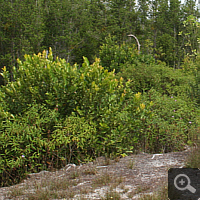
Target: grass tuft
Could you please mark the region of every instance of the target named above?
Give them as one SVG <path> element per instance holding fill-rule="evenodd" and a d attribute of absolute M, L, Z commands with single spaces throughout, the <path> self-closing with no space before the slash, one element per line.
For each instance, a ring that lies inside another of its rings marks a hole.
<path fill-rule="evenodd" d="M 193 149 L 191 153 L 188 157 L 186 161 L 185 167 L 190 168 L 200 168 L 200 141 L 199 144 L 195 149 Z"/>
<path fill-rule="evenodd" d="M 106 192 L 106 193 L 104 197 L 101 197 L 101 200 L 120 200 L 121 198 L 119 193 L 111 188 Z"/>

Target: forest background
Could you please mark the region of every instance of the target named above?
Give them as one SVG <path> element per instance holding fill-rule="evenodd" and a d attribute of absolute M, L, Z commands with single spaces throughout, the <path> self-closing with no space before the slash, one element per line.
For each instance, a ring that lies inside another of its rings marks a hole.
<path fill-rule="evenodd" d="M 148 1 L 138 0 L 137 6 L 134 1 L 129 0 L 98 1 L 100 0 L 64 1 L 55 0 L 51 1 L 42 0 L 30 1 L 0 1 L 0 63 L 1 69 L 0 110 L 0 185 L 5 186 L 18 182 L 31 172 L 36 172 L 44 169 L 59 168 L 69 163 L 76 163 L 87 162 L 98 156 L 103 155 L 109 157 L 123 156 L 141 151 L 155 153 L 183 150 L 186 145 L 193 145 L 198 139 L 200 121 L 199 117 L 200 91 L 200 67 L 199 42 L 200 34 L 198 18 L 199 14 L 194 1 L 186 1 L 184 5 L 176 0 L 168 1 L 164 0 Z M 127 37 L 133 33 L 138 39 L 141 45 L 140 53 L 133 37 Z"/>
<path fill-rule="evenodd" d="M 179 67 L 185 55 L 195 49 L 199 49 L 199 44 L 196 42 L 198 37 L 199 31 L 191 22 L 186 26 L 182 23 L 192 14 L 198 20 L 199 14 L 194 1 L 188 0 L 183 4 L 177 0 L 160 0 L 150 1 L 138 0 L 137 4 L 133 0 L 116 1 L 118 0 L 108 1 L 95 0 L 71 1 L 58 1 L 60 0 L 46 1 L 41 0 L 33 1 L 1 1 L 0 28 L 0 66 L 13 66 L 17 64 L 16 59 L 18 58 L 23 59 L 24 54 L 29 54 L 41 52 L 45 49 L 52 48 L 55 57 L 65 58 L 67 62 L 74 63 L 82 63 L 84 56 L 88 58 L 90 62 L 94 61 L 95 56 L 99 57 L 99 48 L 105 42 L 105 38 L 109 35 L 116 36 L 116 40 L 119 45 L 125 42 L 129 44 L 136 42 L 126 36 L 133 33 L 139 40 L 141 44 L 141 53 L 154 55 L 155 58 L 165 62 L 170 66 L 175 68 Z M 188 36 L 190 39 L 190 44 L 188 44 Z M 180 32 L 186 33 L 180 36 Z"/>

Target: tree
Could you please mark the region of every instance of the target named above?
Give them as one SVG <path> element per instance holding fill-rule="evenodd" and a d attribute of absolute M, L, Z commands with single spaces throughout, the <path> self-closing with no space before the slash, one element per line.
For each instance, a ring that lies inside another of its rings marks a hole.
<path fill-rule="evenodd" d="M 108 15 L 107 20 L 107 30 L 108 28 L 110 34 L 116 36 L 119 43 L 123 43 L 124 40 L 127 40 L 127 34 L 134 33 L 135 33 L 136 28 L 137 15 L 135 9 L 135 1 L 125 0 L 111 0 L 113 1 L 109 1 L 109 8 L 107 11 Z"/>
<path fill-rule="evenodd" d="M 11 70 L 11 66 L 17 65 L 16 58 L 23 58 L 24 53 L 36 53 L 41 50 L 41 43 L 43 39 L 44 35 L 44 30 L 42 14 L 42 10 L 39 2 L 32 0 L 33 1 L 1 1 L 0 6 L 1 19 L 0 28 L 0 52 L 1 56 L 0 61 L 0 67 L 7 66 L 7 68 Z M 36 3 L 37 2 L 37 6 Z"/>

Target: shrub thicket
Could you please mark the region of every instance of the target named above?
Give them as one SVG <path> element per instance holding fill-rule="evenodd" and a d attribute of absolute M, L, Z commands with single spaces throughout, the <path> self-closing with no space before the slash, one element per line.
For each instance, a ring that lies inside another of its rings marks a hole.
<path fill-rule="evenodd" d="M 53 166 L 61 167 L 64 158 L 65 162 L 76 162 L 87 160 L 94 156 L 105 154 L 108 156 L 121 154 L 127 151 L 132 150 L 139 139 L 139 135 L 137 131 L 140 127 L 141 121 L 141 115 L 144 115 L 144 105 L 141 101 L 141 95 L 132 93 L 128 86 L 129 82 L 123 83 L 123 79 L 116 79 L 115 74 L 104 69 L 99 64 L 99 59 L 90 66 L 86 57 L 82 66 L 79 70 L 76 65 L 71 66 L 62 59 L 53 60 L 52 52 L 51 51 L 47 60 L 45 53 L 31 56 L 25 54 L 25 62 L 18 60 L 19 68 L 13 68 L 13 75 L 14 81 L 9 80 L 9 72 L 4 68 L 3 76 L 7 85 L 1 87 L 1 105 L 3 109 L 1 116 L 1 125 L 0 129 L 2 141 L 0 150 L 2 157 L 0 165 L 2 174 L 1 176 L 3 185 L 3 177 L 12 177 L 14 168 L 19 172 L 24 170 L 24 166 L 28 166 L 27 171 L 39 170 Z"/>
<path fill-rule="evenodd" d="M 105 39 L 105 43 L 100 47 L 99 56 L 100 56 L 101 64 L 104 68 L 109 70 L 110 71 L 115 70 L 116 73 L 120 72 L 124 65 L 128 63 L 132 65 L 140 65 L 141 63 L 149 65 L 153 65 L 155 62 L 154 57 L 153 59 L 152 55 L 139 54 L 134 45 L 128 45 L 124 43 L 120 45 L 119 46 L 116 40 L 116 38 L 114 35 L 113 37 L 109 36 L 109 37 Z"/>
<path fill-rule="evenodd" d="M 78 163 L 90 160 L 96 156 L 105 155 L 110 157 L 119 155 L 123 156 L 130 152 L 136 152 L 141 150 L 149 152 L 164 152 L 182 149 L 187 142 L 191 140 L 196 124 L 197 111 L 190 101 L 184 101 L 181 96 L 176 96 L 181 91 L 185 91 L 181 84 L 184 82 L 176 73 L 174 76 L 170 70 L 161 66 L 155 66 L 156 71 L 152 72 L 152 78 L 156 73 L 167 72 L 166 76 L 161 76 L 160 80 L 161 84 L 155 84 L 153 80 L 150 81 L 158 91 L 153 90 L 153 85 L 146 83 L 148 87 L 148 93 L 140 93 L 143 87 L 136 78 L 135 74 L 130 72 L 125 76 L 123 69 L 121 73 L 124 79 L 112 71 L 110 72 L 102 67 L 98 58 L 91 66 L 84 56 L 84 63 L 80 69 L 76 64 L 72 66 L 63 59 L 56 58 L 54 61 L 51 49 L 47 60 L 46 53 L 30 56 L 25 54 L 25 62 L 18 61 L 19 68 L 13 68 L 13 75 L 14 81 L 10 80 L 10 75 L 5 67 L 2 74 L 6 85 L 1 87 L 0 94 L 0 104 L 1 108 L 0 115 L 0 150 L 1 154 L 0 165 L 0 175 L 1 185 L 8 185 L 17 181 L 24 177 L 26 173 L 54 167 L 60 168 L 70 162 Z M 167 84 L 166 88 L 160 90 L 162 84 Z M 145 81 L 140 74 L 141 82 Z M 167 81 L 171 75 L 173 80 Z"/>
<path fill-rule="evenodd" d="M 175 70 L 169 67 L 162 63 L 159 64 L 149 65 L 142 63 L 138 64 L 140 65 L 135 65 L 129 64 L 125 65 L 117 75 L 117 77 L 123 77 L 126 81 L 130 79 L 131 81 L 132 79 L 130 86 L 133 91 L 147 92 L 151 89 L 153 88 L 158 92 L 162 94 L 179 96 L 182 95 L 186 95 L 191 89 L 190 85 L 195 83 L 195 78 L 193 75 L 189 75 L 186 73 L 181 69 L 177 69 Z"/>

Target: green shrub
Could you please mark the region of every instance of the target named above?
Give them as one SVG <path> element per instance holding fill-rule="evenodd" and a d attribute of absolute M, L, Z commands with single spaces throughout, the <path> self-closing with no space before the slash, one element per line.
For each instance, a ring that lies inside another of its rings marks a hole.
<path fill-rule="evenodd" d="M 109 72 L 102 67 L 98 58 L 91 66 L 85 56 L 83 66 L 79 70 L 76 65 L 70 66 L 65 60 L 57 59 L 53 61 L 52 53 L 50 50 L 49 58 L 45 59 L 45 53 L 31 56 L 26 55 L 24 63 L 18 60 L 19 68 L 13 68 L 13 76 L 15 81 L 11 81 L 5 68 L 3 74 L 6 84 L 2 86 L 0 95 L 1 99 L 1 105 L 4 110 L 1 114 L 1 147 L 0 151 L 4 159 L 1 162 L 2 181 L 7 179 L 11 182 L 14 182 L 10 176 L 3 177 L 7 174 L 12 174 L 16 179 L 17 173 L 22 173 L 41 170 L 43 168 L 58 167 L 69 162 L 73 162 L 77 163 L 83 161 L 88 160 L 97 155 L 105 155 L 110 156 L 120 155 L 127 151 L 134 150 L 139 139 L 138 131 L 141 121 L 141 116 L 144 115 L 142 102 L 139 94 L 133 94 L 129 87 L 129 82 L 124 83 L 122 78 L 118 80 L 115 76 L 114 72 Z M 22 165 L 28 167 L 23 169 Z"/>
<path fill-rule="evenodd" d="M 131 89 L 135 92 L 141 92 L 148 91 L 152 88 L 153 88 L 162 94 L 173 95 L 179 95 L 186 94 L 190 87 L 189 85 L 194 82 L 194 76 L 186 74 L 180 69 L 175 70 L 169 67 L 168 67 L 163 63 L 151 65 L 143 64 L 142 63 L 138 65 L 134 65 L 128 64 L 123 67 L 120 73 L 117 74 L 117 77 L 122 77 L 126 80 L 124 81 L 131 80 L 131 84 L 130 85 Z"/>
<path fill-rule="evenodd" d="M 11 183 L 15 183 L 23 178 L 26 172 L 35 172 L 44 168 L 45 165 L 47 165 L 47 161 L 52 160 L 48 152 L 49 147 L 49 143 L 48 139 L 50 135 L 50 130 L 54 127 L 58 120 L 58 115 L 56 111 L 47 109 L 43 106 L 37 105 L 32 105 L 27 112 L 25 112 L 23 116 L 16 116 L 12 119 L 7 119 L 2 122 L 0 130 L 0 150 L 1 154 L 0 165 L 0 184 L 3 186 L 7 185 Z"/>
<path fill-rule="evenodd" d="M 195 81 L 192 85 L 191 83 L 191 88 L 190 93 L 191 99 L 195 100 L 198 105 L 200 105 L 200 70 L 198 71 L 196 71 L 195 76 Z"/>
<path fill-rule="evenodd" d="M 34 101 L 39 104 L 46 104 L 50 108 L 60 107 L 64 109 L 65 107 L 66 114 L 70 114 L 73 110 L 74 107 L 71 106 L 71 102 L 76 88 L 75 86 L 78 78 L 78 73 L 77 66 L 71 66 L 63 59 L 56 59 L 54 62 L 51 49 L 47 60 L 46 57 L 46 53 L 44 50 L 43 54 L 33 55 L 32 57 L 29 55 L 25 55 L 25 62 L 18 61 L 19 68 L 13 67 L 12 71 L 14 80 L 14 82 L 9 79 L 9 73 L 4 67 L 4 71 L 2 74 L 7 85 L 1 87 L 1 93 L 2 101 L 6 102 L 8 109 L 12 114 L 16 114 L 25 112 L 28 104 L 30 104 Z"/>
<path fill-rule="evenodd" d="M 117 43 L 115 35 L 114 37 L 109 36 L 109 37 L 105 39 L 106 41 L 100 48 L 99 54 L 101 62 L 101 64 L 104 68 L 109 70 L 110 71 L 115 70 L 116 73 L 120 72 L 124 64 L 128 63 L 137 65 L 141 63 L 149 64 L 149 65 L 154 63 L 154 58 L 150 55 L 138 54 L 138 52 L 135 47 L 136 46 L 131 46 L 127 44 L 124 43 L 120 45 Z"/>
<path fill-rule="evenodd" d="M 63 59 L 53 60 L 52 50 L 46 60 L 46 53 L 30 56 L 26 55 L 24 63 L 18 60 L 19 68 L 13 68 L 13 81 L 9 80 L 10 74 L 4 67 L 3 77 L 6 84 L 0 88 L 0 154 L 0 179 L 2 187 L 16 182 L 22 179 L 27 172 L 34 172 L 54 167 L 58 168 L 70 162 L 78 163 L 87 161 L 97 156 L 105 155 L 109 157 L 113 156 L 123 156 L 130 152 L 134 152 L 141 149 L 148 152 L 155 152 L 179 150 L 190 140 L 195 130 L 197 112 L 191 101 L 182 100 L 183 96 L 175 96 L 186 90 L 186 78 L 181 71 L 173 71 L 165 66 L 157 65 L 153 66 L 144 64 L 129 64 L 127 70 L 123 69 L 121 73 L 124 79 L 112 71 L 105 70 L 100 64 L 100 59 L 96 59 L 94 63 L 90 65 L 87 58 L 83 57 L 84 63 L 80 69 L 75 65 L 71 66 Z M 147 87 L 148 93 L 137 92 Z"/>
<path fill-rule="evenodd" d="M 143 126 L 143 119 L 145 115 L 147 117 L 152 114 L 149 112 L 150 106 L 149 102 L 143 103 L 142 102 L 141 93 L 133 94 L 122 104 L 123 106 L 122 108 L 114 106 L 110 111 L 108 111 L 102 116 L 99 128 L 104 140 L 102 141 L 105 147 L 105 153 L 108 155 L 119 155 L 128 152 L 135 152 L 138 148 L 138 143 L 141 139 L 140 130 Z M 124 94 L 127 96 L 132 93 L 128 91 Z M 127 85 L 126 89 L 129 87 Z"/>
<path fill-rule="evenodd" d="M 185 73 L 190 74 L 194 76 L 194 82 L 191 82 L 190 85 L 190 89 L 188 91 L 189 96 L 193 101 L 197 103 L 197 105 L 200 105 L 200 63 L 199 65 L 200 59 L 200 54 L 198 53 L 196 58 L 195 61 L 192 59 L 188 57 L 185 58 L 184 62 L 181 67 Z"/>
<path fill-rule="evenodd" d="M 62 167 L 71 162 L 78 163 L 95 156 L 96 132 L 94 125 L 90 124 L 82 118 L 73 116 L 68 117 L 64 120 L 59 120 L 59 113 L 55 110 L 51 110 L 42 105 L 34 104 L 21 116 L 15 116 L 13 120 L 8 120 L 4 121 L 0 130 L 0 150 L 1 154 L 0 165 L 0 181 L 2 186 L 8 185 L 11 183 L 15 183 L 22 179 L 27 172 L 37 172 L 44 169 L 58 168 Z"/>
<path fill-rule="evenodd" d="M 109 72 L 100 65 L 100 61 L 98 58 L 91 66 L 85 56 L 83 66 L 79 70 L 76 65 L 71 66 L 65 62 L 67 61 L 57 58 L 54 62 L 51 51 L 50 49 L 49 59 L 45 58 L 45 52 L 42 54 L 34 55 L 33 57 L 26 55 L 24 62 L 18 61 L 19 65 L 19 69 L 13 68 L 13 76 L 15 80 L 14 83 L 7 78 L 8 73 L 5 68 L 3 74 L 7 84 L 1 88 L 1 99 L 8 106 L 7 111 L 13 114 L 24 113 L 27 109 L 27 105 L 32 103 L 34 101 L 38 104 L 43 104 L 50 109 L 56 109 L 60 115 L 60 117 L 64 119 L 73 112 L 78 116 L 96 124 L 99 141 L 99 148 L 98 153 L 103 148 L 105 153 L 106 151 L 112 152 L 111 146 L 116 146 L 112 148 L 121 148 L 126 145 L 122 143 L 122 138 L 127 138 L 126 140 L 128 141 L 128 129 L 123 130 L 122 123 L 119 119 L 118 115 L 123 116 L 120 118 L 126 118 L 127 113 L 124 109 L 129 102 L 133 95 L 131 90 L 129 90 L 128 82 L 123 85 L 123 79 L 116 79 L 114 72 Z M 130 102 L 133 106 L 132 113 L 136 112 L 137 107 L 142 103 L 140 100 Z M 138 135 L 135 140 L 133 134 L 131 145 L 136 142 Z M 134 130 L 134 119 L 132 125 Z"/>
<path fill-rule="evenodd" d="M 82 118 L 74 116 L 74 113 L 72 116 L 68 117 L 64 120 L 62 124 L 59 125 L 59 124 L 55 126 L 55 131 L 51 134 L 49 148 L 50 152 L 55 153 L 56 153 L 58 158 L 63 158 L 65 162 L 64 161 L 65 164 L 70 163 L 78 163 L 86 161 L 88 161 L 96 156 L 96 152 L 97 140 L 98 139 L 96 129 L 93 123 L 91 121 L 90 123 L 82 117 Z"/>
<path fill-rule="evenodd" d="M 155 152 L 162 151 L 166 152 L 175 151 L 181 150 L 186 144 L 190 144 L 195 136 L 198 125 L 198 121 L 199 111 L 189 99 L 186 101 L 181 98 L 176 96 L 172 96 L 162 95 L 155 90 L 151 89 L 148 93 L 143 96 L 146 101 L 152 101 L 153 105 L 151 109 L 153 116 L 152 118 L 147 118 L 146 123 L 146 128 L 143 134 L 145 134 L 145 141 L 142 142 L 146 145 L 145 149 L 146 151 Z"/>

